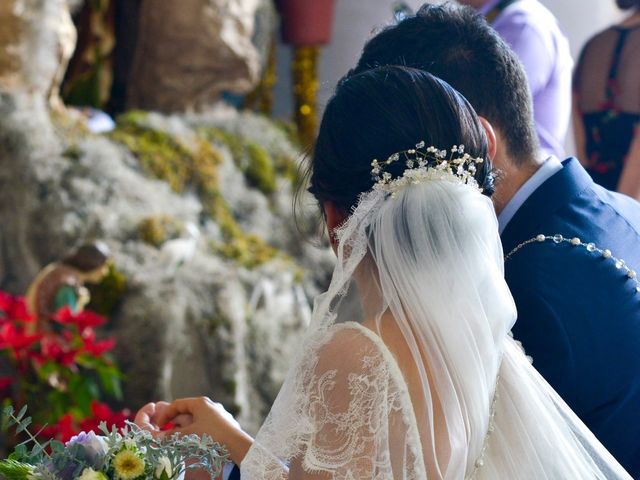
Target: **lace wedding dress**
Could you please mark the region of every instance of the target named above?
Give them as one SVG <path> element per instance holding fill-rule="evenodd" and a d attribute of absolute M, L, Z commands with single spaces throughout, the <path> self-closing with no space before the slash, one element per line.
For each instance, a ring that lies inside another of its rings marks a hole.
<path fill-rule="evenodd" d="M 503 278 L 503 256 L 492 202 L 474 187 L 444 176 L 404 188 L 392 196 L 377 189 L 363 195 L 353 213 L 339 231 L 338 260 L 329 289 L 316 300 L 311 327 L 292 363 L 292 367 L 268 417 L 241 465 L 242 479 L 448 479 L 536 480 L 631 479 L 535 370 L 509 333 L 516 317 L 515 305 Z"/>

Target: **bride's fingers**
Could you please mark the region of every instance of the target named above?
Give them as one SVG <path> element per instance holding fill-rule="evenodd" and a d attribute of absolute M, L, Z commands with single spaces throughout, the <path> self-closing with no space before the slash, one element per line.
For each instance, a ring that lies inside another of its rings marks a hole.
<path fill-rule="evenodd" d="M 193 423 L 193 416 L 190 414 L 184 414 L 184 413 L 178 415 L 171 420 L 172 421 L 170 422 L 174 424 L 176 428 L 183 428 Z"/>
<path fill-rule="evenodd" d="M 136 414 L 134 419 L 134 423 L 144 430 L 153 431 L 157 431 L 158 429 L 157 425 L 155 425 L 152 419 L 156 413 L 156 405 L 153 401 L 143 406 Z"/>
<path fill-rule="evenodd" d="M 193 417 L 197 410 L 199 405 L 205 402 L 205 398 L 186 398 L 173 401 L 172 403 L 164 407 L 158 414 L 156 421 L 160 428 L 180 415 L 183 414 Z"/>
<path fill-rule="evenodd" d="M 159 401 L 155 403 L 155 407 L 153 413 L 151 417 L 152 422 L 157 423 L 158 418 L 170 403 L 165 401 Z"/>

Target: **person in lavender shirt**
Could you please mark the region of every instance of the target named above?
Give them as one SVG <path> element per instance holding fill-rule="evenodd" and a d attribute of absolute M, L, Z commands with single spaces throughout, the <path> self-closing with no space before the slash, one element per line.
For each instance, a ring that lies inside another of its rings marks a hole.
<path fill-rule="evenodd" d="M 537 0 L 459 0 L 459 3 L 476 8 L 515 52 L 524 66 L 533 99 L 535 124 L 542 149 L 545 153 L 560 158 L 564 157 L 564 143 L 571 115 L 572 87 L 572 69 L 573 65 L 568 42 L 552 13 Z"/>

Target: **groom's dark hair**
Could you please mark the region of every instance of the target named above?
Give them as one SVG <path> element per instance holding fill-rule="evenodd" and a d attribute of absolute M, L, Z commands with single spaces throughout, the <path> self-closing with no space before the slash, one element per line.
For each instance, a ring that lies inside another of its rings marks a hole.
<path fill-rule="evenodd" d="M 538 141 L 533 121 L 532 104 L 525 72 L 515 54 L 474 9 L 449 3 L 437 5 L 424 4 L 417 14 L 383 30 L 375 36 L 365 45 L 358 64 L 349 74 L 355 74 L 383 65 L 402 65 L 424 70 L 444 80 L 465 96 L 479 115 L 484 117 L 501 132 L 511 157 L 516 165 L 523 165 L 533 160 L 538 148 Z"/>

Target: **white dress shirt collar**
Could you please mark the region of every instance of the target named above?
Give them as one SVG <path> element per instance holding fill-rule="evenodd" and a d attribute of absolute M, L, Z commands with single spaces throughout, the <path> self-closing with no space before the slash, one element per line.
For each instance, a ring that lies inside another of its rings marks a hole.
<path fill-rule="evenodd" d="M 563 168 L 562 163 L 556 157 L 552 156 L 547 159 L 529 179 L 524 183 L 508 203 L 498 216 L 499 230 L 500 234 L 502 234 L 507 225 L 527 199 L 548 179 Z"/>

